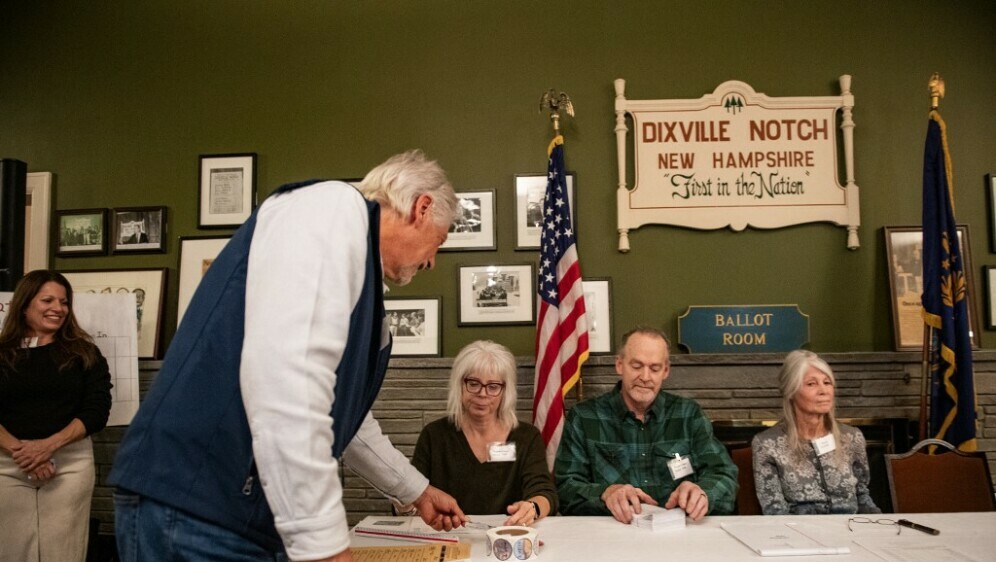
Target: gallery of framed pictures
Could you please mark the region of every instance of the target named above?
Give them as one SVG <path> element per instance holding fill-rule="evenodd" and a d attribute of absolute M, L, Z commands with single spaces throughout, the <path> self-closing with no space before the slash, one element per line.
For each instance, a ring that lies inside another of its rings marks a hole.
<path fill-rule="evenodd" d="M 922 318 L 923 266 L 922 258 L 923 246 L 922 228 L 918 226 L 883 227 L 885 239 L 895 345 L 896 351 L 916 351 L 923 349 L 924 333 L 924 323 Z M 969 325 L 971 332 L 972 348 L 979 349 L 979 317 L 974 290 L 971 244 L 967 225 L 958 225 L 957 228 L 968 292 Z"/>
<path fill-rule="evenodd" d="M 74 210 L 60 210 L 55 212 L 55 223 L 56 231 L 54 235 L 56 256 L 65 257 L 95 255 L 102 255 L 107 253 L 107 209 L 76 209 Z"/>
<path fill-rule="evenodd" d="M 167 270 L 163 268 L 148 268 L 150 269 L 115 270 L 61 271 L 72 286 L 75 293 L 130 293 L 135 296 L 138 331 L 138 354 L 141 359 L 156 359 L 159 355 L 159 344 L 167 276 Z"/>
<path fill-rule="evenodd" d="M 177 324 L 181 322 L 184 314 L 197 288 L 213 262 L 230 239 L 230 236 L 199 236 L 197 237 L 181 237 L 178 269 L 179 273 L 178 290 L 178 303 Z"/>
<path fill-rule="evenodd" d="M 433 357 L 440 356 L 442 352 L 441 341 L 441 299 L 437 297 L 427 297 L 423 298 L 385 298 L 384 302 L 389 328 L 393 341 L 391 356 Z"/>
<path fill-rule="evenodd" d="M 516 324 L 529 324 L 535 322 L 534 281 L 534 268 L 532 264 L 507 265 L 458 266 L 459 306 L 458 325 Z"/>
<path fill-rule="evenodd" d="M 548 178 L 546 174 L 515 174 L 516 217 L 516 250 L 529 250 L 538 249 L 540 245 L 540 237 L 543 226 L 543 207 Z M 570 205 L 572 225 L 577 229 L 577 214 L 575 205 L 576 177 L 575 172 L 567 172 L 566 178 L 568 197 L 566 202 Z"/>
<path fill-rule="evenodd" d="M 496 250 L 496 223 L 495 190 L 463 192 L 456 193 L 458 200 L 458 215 L 451 225 L 446 242 L 440 246 L 439 251 Z"/>
<path fill-rule="evenodd" d="M 167 211 L 165 206 L 116 208 L 112 210 L 113 233 L 111 247 L 112 253 L 138 253 L 155 252 L 162 253 L 166 252 Z"/>
<path fill-rule="evenodd" d="M 256 177 L 257 157 L 255 153 L 202 155 L 199 160 L 199 209 L 198 228 L 226 228 L 239 226 L 250 216 L 256 204 Z"/>

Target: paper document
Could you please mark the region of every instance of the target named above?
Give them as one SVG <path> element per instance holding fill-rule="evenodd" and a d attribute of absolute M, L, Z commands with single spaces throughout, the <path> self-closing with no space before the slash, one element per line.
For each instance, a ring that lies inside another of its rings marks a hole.
<path fill-rule="evenodd" d="M 879 544 L 871 540 L 854 541 L 884 560 L 890 562 L 980 562 L 979 559 L 971 557 L 951 546 L 945 545 L 928 545 L 921 542 L 915 544 L 903 543 L 896 541 Z"/>
<path fill-rule="evenodd" d="M 467 543 L 456 543 L 458 544 L 400 546 L 388 547 L 351 547 L 351 551 L 354 562 L 441 562 L 471 559 L 471 545 Z"/>
<path fill-rule="evenodd" d="M 794 523 L 765 522 L 761 523 L 722 523 L 721 527 L 728 533 L 752 550 L 762 556 L 798 556 L 850 554 L 850 548 L 842 545 L 829 545 L 823 544 L 802 533 Z"/>
<path fill-rule="evenodd" d="M 359 522 L 353 529 L 353 533 L 358 536 L 418 542 L 437 543 L 459 543 L 459 537 L 443 531 L 436 531 L 423 522 L 420 518 L 416 517 L 395 516 L 391 517 L 369 516 Z"/>

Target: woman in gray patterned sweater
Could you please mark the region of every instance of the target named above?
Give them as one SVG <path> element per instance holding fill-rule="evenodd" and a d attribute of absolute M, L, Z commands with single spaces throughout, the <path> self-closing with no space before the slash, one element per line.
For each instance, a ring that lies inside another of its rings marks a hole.
<path fill-rule="evenodd" d="M 779 374 L 779 385 L 783 400 L 784 418 L 775 426 L 755 436 L 752 443 L 754 476 L 759 500 L 764 514 L 882 513 L 869 495 L 869 467 L 864 436 L 859 429 L 835 422 L 835 380 L 832 370 L 826 362 L 810 351 L 798 350 L 788 354 Z"/>

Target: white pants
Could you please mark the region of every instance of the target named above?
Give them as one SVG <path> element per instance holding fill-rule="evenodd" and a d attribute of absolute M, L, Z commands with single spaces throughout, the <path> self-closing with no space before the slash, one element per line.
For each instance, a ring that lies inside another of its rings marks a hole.
<path fill-rule="evenodd" d="M 28 478 L 6 454 L 0 453 L 0 561 L 49 562 L 85 562 L 89 527 L 90 507 L 95 478 L 92 442 L 88 437 L 59 449 L 53 456 L 57 471 L 54 477 L 41 486 Z"/>

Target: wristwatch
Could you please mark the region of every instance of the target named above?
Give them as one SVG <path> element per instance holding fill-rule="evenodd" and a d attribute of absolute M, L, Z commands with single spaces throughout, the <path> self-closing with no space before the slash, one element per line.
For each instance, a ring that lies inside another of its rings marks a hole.
<path fill-rule="evenodd" d="M 540 508 L 537 502 L 535 501 L 530 501 L 530 502 L 533 506 L 535 513 L 535 518 L 537 519 L 541 518 L 541 513 Z"/>

